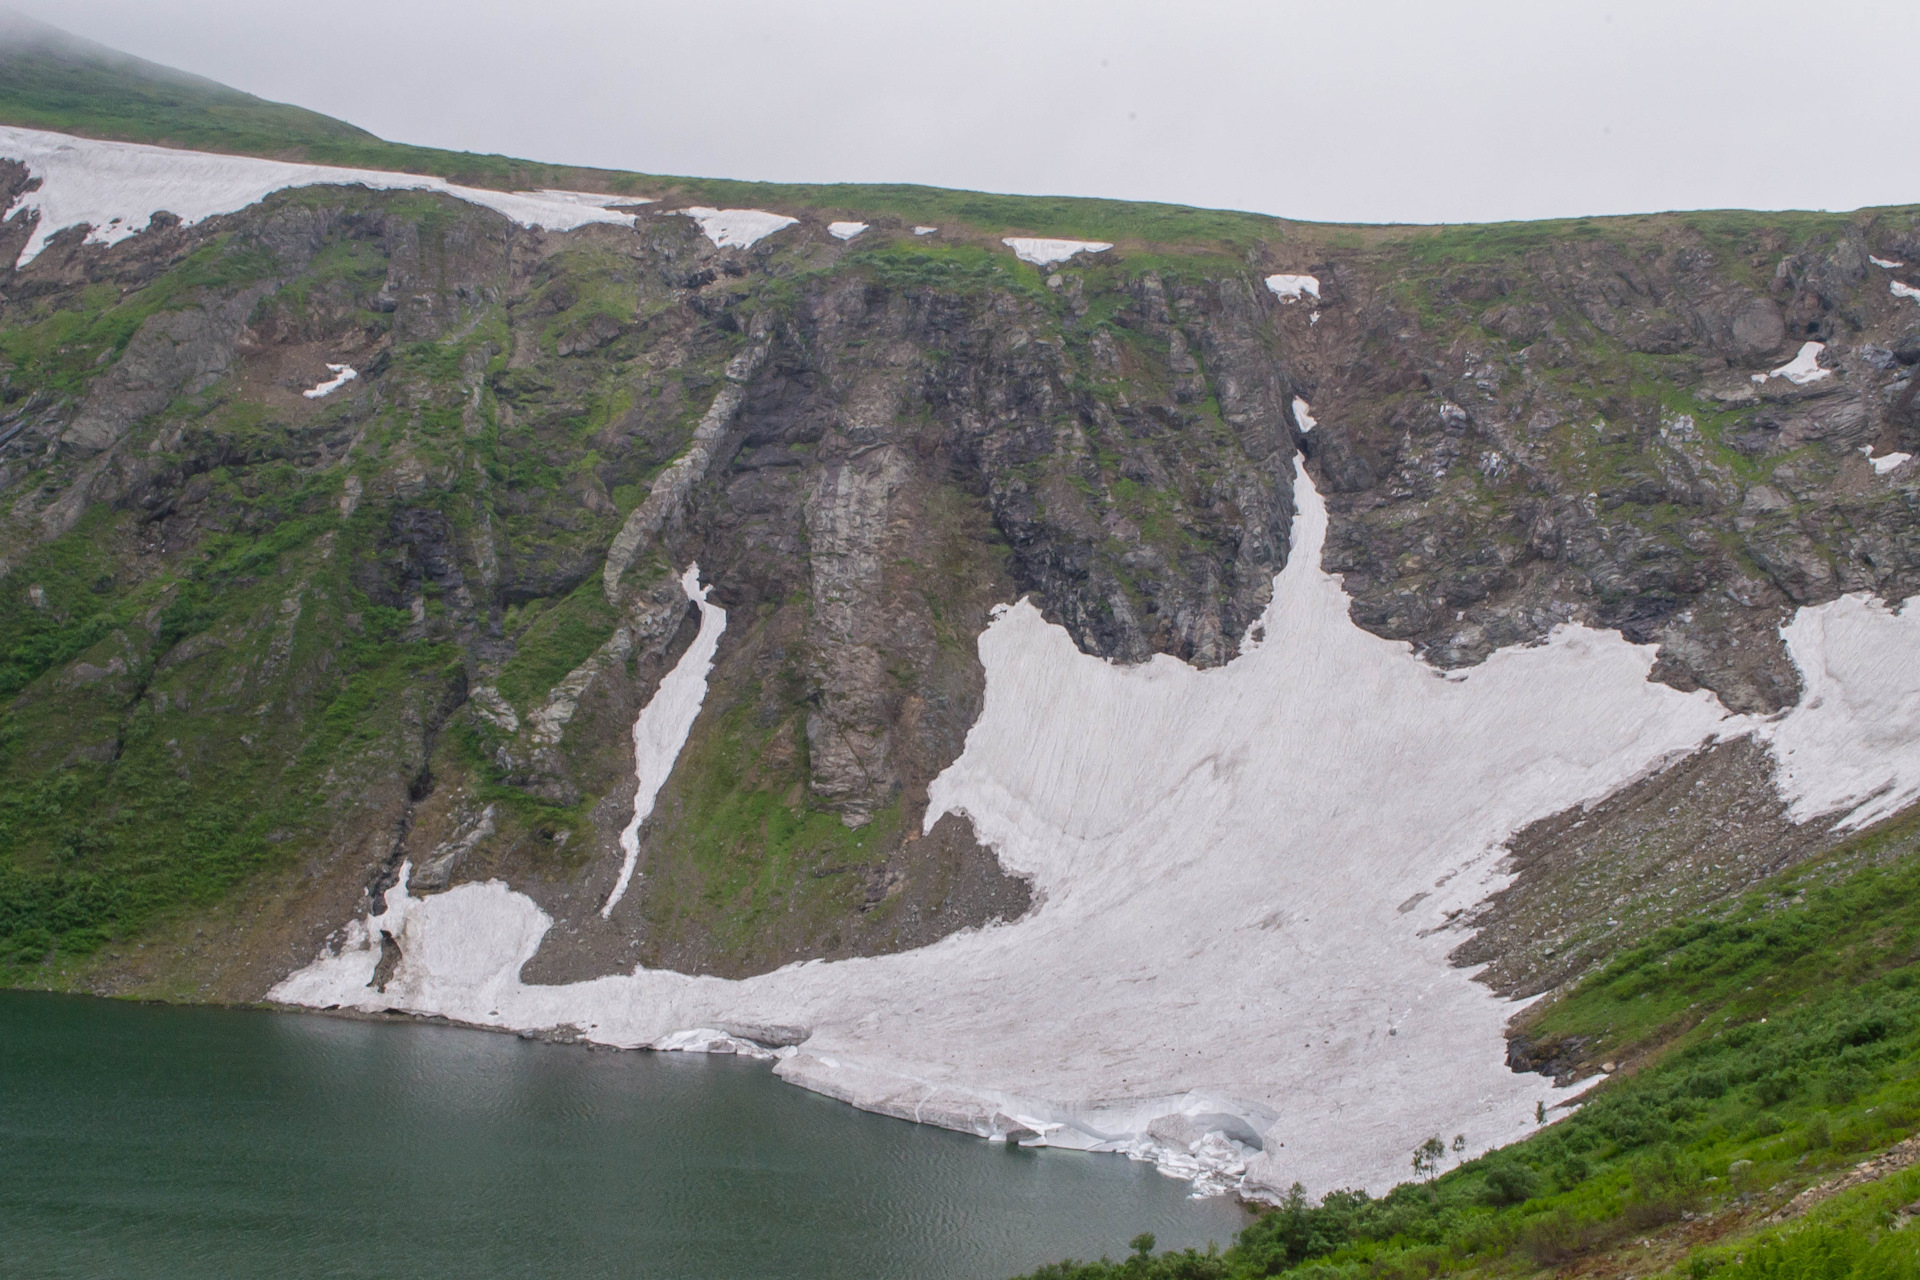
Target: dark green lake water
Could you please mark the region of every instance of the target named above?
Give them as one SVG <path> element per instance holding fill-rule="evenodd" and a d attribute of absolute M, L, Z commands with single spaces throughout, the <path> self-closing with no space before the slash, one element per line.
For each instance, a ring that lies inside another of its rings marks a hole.
<path fill-rule="evenodd" d="M 976 1278 L 1003 1277 L 1062 1256 L 1122 1256 L 1133 1233 L 1153 1230 L 1163 1246 L 1229 1242 L 1242 1213 L 1225 1200 L 1187 1201 L 1184 1186 L 1122 1157 L 1014 1149 L 860 1112 L 776 1081 L 764 1065 L 697 1055 L 597 1052 L 454 1028 L 0 992 L 0 1275 L 24 1277 L 421 1277 Z"/>

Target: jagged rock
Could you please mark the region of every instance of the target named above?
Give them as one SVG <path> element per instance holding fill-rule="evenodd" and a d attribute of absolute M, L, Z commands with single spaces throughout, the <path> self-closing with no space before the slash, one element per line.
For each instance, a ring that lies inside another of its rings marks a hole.
<path fill-rule="evenodd" d="M 158 312 L 146 320 L 107 374 L 95 381 L 75 418 L 60 437 L 62 447 L 80 457 L 95 455 L 121 440 L 136 422 L 166 407 L 177 396 L 199 393 L 228 372 L 249 314 L 268 288 L 259 285 L 205 305 Z"/>
<path fill-rule="evenodd" d="M 424 893 L 444 890 L 461 859 L 496 832 L 496 806 L 489 804 L 477 814 L 464 821 L 450 838 L 437 845 L 410 877 L 409 886 L 412 891 Z"/>
<path fill-rule="evenodd" d="M 861 826 L 899 790 L 887 732 L 888 702 L 899 696 L 878 644 L 888 624 L 882 594 L 882 562 L 888 525 L 900 516 L 889 508 L 907 478 L 908 461 L 899 448 L 883 444 L 823 470 L 806 510 L 814 608 L 811 635 L 818 698 L 806 724 L 812 791 L 851 827 Z"/>
<path fill-rule="evenodd" d="M 654 481 L 647 497 L 623 524 L 607 554 L 603 576 L 608 600 L 615 600 L 620 580 L 642 548 L 669 523 L 682 517 L 689 492 L 703 480 L 744 397 L 743 386 L 753 377 L 766 357 L 767 340 L 764 328 L 750 336 L 750 346 L 727 365 L 725 381 L 695 431 L 688 449 Z"/>
<path fill-rule="evenodd" d="M 556 353 L 563 357 L 600 349 L 623 334 L 623 326 L 612 317 L 602 313 L 597 313 L 586 321 L 570 329 L 557 339 Z"/>

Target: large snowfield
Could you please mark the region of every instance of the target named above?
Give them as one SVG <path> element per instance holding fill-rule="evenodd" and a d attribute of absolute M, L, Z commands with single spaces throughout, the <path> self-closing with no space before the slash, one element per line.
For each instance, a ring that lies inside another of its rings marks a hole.
<path fill-rule="evenodd" d="M 1313 1193 L 1352 1184 L 1378 1191 L 1409 1176 L 1409 1152 L 1429 1135 L 1466 1135 L 1466 1158 L 1521 1137 L 1576 1094 L 1505 1066 L 1504 1024 L 1517 1010 L 1446 959 L 1463 938 L 1450 922 L 1503 883 L 1503 843 L 1526 822 L 1602 797 L 1717 736 L 1760 733 L 1783 762 L 1782 779 L 1801 817 L 1846 810 L 1857 824 L 1920 795 L 1920 619 L 1855 596 L 1801 611 L 1785 634 L 1808 685 L 1801 706 L 1767 723 L 1731 715 L 1706 691 L 1684 694 L 1648 679 L 1654 649 L 1575 625 L 1464 672 L 1443 673 L 1352 624 L 1341 582 L 1319 569 L 1326 508 L 1296 462 L 1294 544 L 1270 606 L 1233 663 L 1203 672 L 1166 656 L 1130 668 L 1085 655 L 1027 601 L 1002 608 L 978 642 L 988 681 L 984 709 L 959 758 L 932 785 L 927 827 L 946 811 L 965 814 L 1010 870 L 1034 877 L 1036 907 L 1021 921 L 963 932 L 917 951 L 875 958 L 806 962 L 742 982 L 643 969 L 562 986 L 528 986 L 517 977 L 552 923 L 531 900 L 497 880 L 418 899 L 396 885 L 377 918 L 350 923 L 345 942 L 278 986 L 273 999 L 304 1006 L 405 1010 L 526 1031 L 572 1024 L 594 1041 L 615 1046 L 754 1051 L 738 1037 L 800 1041 L 774 1067 L 785 1079 L 868 1109 L 993 1137 L 1134 1154 L 1210 1189 L 1274 1196 L 1298 1179 Z M 370 988 L 386 930 L 403 955 L 384 992 Z"/>

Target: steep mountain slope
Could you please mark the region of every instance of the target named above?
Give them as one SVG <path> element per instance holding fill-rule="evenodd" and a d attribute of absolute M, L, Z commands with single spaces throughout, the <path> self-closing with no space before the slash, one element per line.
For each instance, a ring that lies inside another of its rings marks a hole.
<path fill-rule="evenodd" d="M 496 954 L 540 1029 L 590 1035 L 603 1007 L 584 986 L 635 969 L 766 982 L 632 1013 L 618 1043 L 690 1029 L 775 1044 L 808 1030 L 816 1064 L 857 993 L 775 973 L 795 961 L 915 953 L 892 966 L 802 971 L 931 975 L 891 1054 L 967 956 L 1012 937 L 1148 936 L 1163 904 L 1193 947 L 1141 953 L 1215 1017 L 1229 979 L 1272 965 L 1257 1035 L 1292 1042 L 1287 946 L 1418 955 L 1434 1052 L 1485 1056 L 1482 1096 L 1549 1083 L 1499 1080 L 1500 995 L 1542 992 L 1913 799 L 1907 624 L 1847 592 L 1898 602 L 1915 591 L 1920 289 L 1920 212 L 1680 215 L 1451 229 L 1319 227 L 1242 214 L 891 188 L 787 188 L 598 173 L 395 147 L 341 125 L 37 36 L 12 36 L 0 120 L 395 172 L 386 177 L 183 157 L 0 129 L 0 361 L 0 961 L 10 982 L 251 1001 L 302 970 L 309 1001 L 493 1016 L 448 1000 L 428 937 L 495 880 L 515 897 L 488 920 L 546 921 Z M 1038 1106 L 1234 1084 L 1241 1121 L 1291 1066 L 1224 1040 L 1197 1065 L 1166 1023 L 1141 1072 L 1069 1094 L 994 1088 Z M 1364 854 L 1346 935 L 1286 930 L 1340 879 L 1282 870 L 1291 851 Z M 1135 687 L 1204 678 L 1251 774 L 1188 723 L 1145 718 Z M 1396 725 L 1410 672 L 1452 689 L 1432 702 L 1479 737 L 1341 739 L 1342 717 Z M 783 1071 L 915 1116 L 896 1086 L 837 1085 L 796 1056 Z M 1308 640 L 1341 657 L 1345 687 L 1308 696 Z M 1005 1134 L 1011 1118 L 960 1088 L 948 1120 Z M 1057 689 L 1109 687 L 1116 714 L 1100 723 Z M 1228 884 L 1253 920 L 1187 918 Z M 1208 798 L 1260 821 L 1199 829 Z M 150 209 L 155 171 L 202 174 Z M 1089 742 L 1119 761 L 1046 774 Z M 995 1014 L 1046 1038 L 1024 1004 Z"/>

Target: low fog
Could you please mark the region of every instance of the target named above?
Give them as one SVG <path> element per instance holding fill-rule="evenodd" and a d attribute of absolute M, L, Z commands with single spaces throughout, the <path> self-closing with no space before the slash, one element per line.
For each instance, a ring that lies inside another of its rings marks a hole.
<path fill-rule="evenodd" d="M 900 181 L 992 190 L 1163 200 L 1322 220 L 1465 221 L 1715 207 L 1840 209 L 1920 200 L 1906 137 L 1917 106 L 1912 58 L 1920 8 L 1909 3 L 1525 3 L 1165 3 L 1161 0 L 917 5 L 860 0 L 837 3 L 434 0 L 12 0 L 19 11 L 134 54 L 340 117 L 394 140 L 652 172 L 789 181 Z"/>

